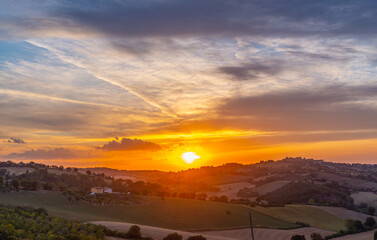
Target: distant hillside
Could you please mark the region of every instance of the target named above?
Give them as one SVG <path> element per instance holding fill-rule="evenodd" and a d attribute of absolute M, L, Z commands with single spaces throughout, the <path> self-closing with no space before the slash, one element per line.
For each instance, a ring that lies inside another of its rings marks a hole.
<path fill-rule="evenodd" d="M 154 170 L 121 170 L 104 167 L 95 167 L 93 168 L 79 168 L 79 172 L 82 173 L 87 173 L 85 172 L 90 171 L 93 173 L 98 174 L 102 174 L 102 173 L 108 176 L 114 177 L 116 179 L 128 179 L 134 181 L 152 181 L 161 177 L 166 174 L 165 172 Z"/>
<path fill-rule="evenodd" d="M 204 200 L 241 202 L 247 204 L 265 204 L 304 203 L 341 206 L 366 212 L 369 203 L 362 203 L 355 193 L 362 192 L 373 194 L 377 194 L 377 165 L 365 164 L 355 164 L 335 163 L 318 160 L 298 157 L 294 158 L 287 158 L 277 161 L 272 160 L 246 165 L 235 163 L 229 163 L 218 167 L 208 166 L 176 172 L 150 171 L 138 171 L 120 170 L 108 168 L 65 168 L 61 166 L 51 166 L 34 163 L 24 163 L 0 162 L 0 174 L 11 180 L 18 175 L 25 179 L 40 181 L 43 186 L 48 183 L 47 179 L 52 178 L 54 183 L 52 188 L 57 189 L 59 184 L 68 189 L 75 189 L 75 179 L 84 179 L 87 183 L 74 191 L 88 192 L 93 185 L 101 185 L 114 188 L 118 191 L 138 194 L 197 199 Z M 355 196 L 356 205 L 351 196 Z"/>
<path fill-rule="evenodd" d="M 83 168 L 78 171 L 84 173 L 88 170 L 94 173 L 100 173 L 117 178 L 148 181 L 166 184 L 182 185 L 203 182 L 211 186 L 245 181 L 249 181 L 257 184 L 258 186 L 275 181 L 315 181 L 316 183 L 337 182 L 343 186 L 348 186 L 355 190 L 368 190 L 372 191 L 377 190 L 377 164 L 356 164 L 334 163 L 321 160 L 307 159 L 299 157 L 295 158 L 287 158 L 277 161 L 272 160 L 246 165 L 235 163 L 229 163 L 218 167 L 206 166 L 199 168 L 176 172 L 150 171 L 141 170 L 137 171 L 122 170 L 100 167 L 102 168 Z"/>
<path fill-rule="evenodd" d="M 280 188 L 261 197 L 262 199 L 266 200 L 270 203 L 279 204 L 291 204 L 295 203 L 306 204 L 328 204 L 338 206 L 352 207 L 353 203 L 352 198 L 349 197 L 349 193 L 347 193 L 345 189 L 340 188 L 329 185 L 323 185 L 311 183 L 301 182 L 296 183 L 291 183 L 284 186 Z"/>
<path fill-rule="evenodd" d="M 107 168 L 101 168 L 79 169 L 83 172 L 89 170 L 95 173 L 102 173 L 117 178 L 155 182 L 163 185 L 170 186 L 178 191 L 183 191 L 183 190 L 196 192 L 201 191 L 206 191 L 212 188 L 214 191 L 222 189 L 225 184 L 242 183 L 250 183 L 250 188 L 254 185 L 255 191 L 262 195 L 266 193 L 284 186 L 286 183 L 303 181 L 317 185 L 329 184 L 335 182 L 340 186 L 346 188 L 350 191 L 363 191 L 372 192 L 377 191 L 377 165 L 363 164 L 356 164 L 334 163 L 321 160 L 307 159 L 299 157 L 295 158 L 287 158 L 277 161 L 269 160 L 254 164 L 244 165 L 243 164 L 231 163 L 216 167 L 204 167 L 176 172 L 148 171 L 135 171 L 119 170 Z M 234 195 L 234 189 L 226 189 L 230 192 Z M 246 188 L 248 184 L 244 184 Z"/>

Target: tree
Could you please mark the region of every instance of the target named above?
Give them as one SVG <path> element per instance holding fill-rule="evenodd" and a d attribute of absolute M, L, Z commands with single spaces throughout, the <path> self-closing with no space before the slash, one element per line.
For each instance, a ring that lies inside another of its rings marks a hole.
<path fill-rule="evenodd" d="M 375 226 L 376 224 L 376 222 L 374 218 L 372 217 L 368 217 L 365 222 L 364 225 L 371 228 Z"/>
<path fill-rule="evenodd" d="M 214 201 L 215 202 L 219 201 L 219 197 L 217 196 L 211 196 L 210 198 L 209 196 L 209 201 Z"/>
<path fill-rule="evenodd" d="M 91 175 L 91 171 L 89 170 L 86 171 L 87 175 Z"/>
<path fill-rule="evenodd" d="M 368 209 L 368 214 L 370 215 L 374 215 L 375 213 L 375 207 L 371 206 L 369 206 Z"/>
<path fill-rule="evenodd" d="M 0 226 L 0 239 L 5 240 L 15 240 L 17 239 L 15 235 L 16 230 L 15 229 L 13 225 L 9 224 L 8 225 L 4 225 Z"/>
<path fill-rule="evenodd" d="M 20 184 L 20 183 L 18 179 L 14 179 L 11 181 L 11 185 L 16 189 L 18 189 Z"/>
<path fill-rule="evenodd" d="M 345 225 L 348 231 L 352 233 L 357 232 L 363 231 L 364 230 L 364 226 L 362 222 L 358 220 L 354 220 L 348 219 L 347 221 L 346 219 Z"/>
<path fill-rule="evenodd" d="M 21 182 L 21 186 L 22 186 L 24 190 L 30 190 L 34 191 L 37 190 L 38 186 L 38 182 L 34 181 L 23 181 Z"/>
<path fill-rule="evenodd" d="M 141 238 L 141 231 L 139 226 L 135 225 L 133 225 L 133 227 L 132 225 L 126 234 L 126 238 Z"/>
<path fill-rule="evenodd" d="M 179 235 L 179 234 L 175 232 L 175 233 L 168 234 L 165 238 L 162 239 L 164 240 L 182 240 L 182 235 Z"/>
<path fill-rule="evenodd" d="M 303 235 L 293 235 L 292 237 L 291 235 L 291 240 L 306 240 L 305 236 Z"/>
<path fill-rule="evenodd" d="M 46 183 L 42 186 L 44 190 L 52 190 L 52 186 L 48 183 Z"/>
<path fill-rule="evenodd" d="M 345 221 L 345 225 L 347 230 L 351 232 L 354 230 L 354 220 L 348 219 L 346 220 Z"/>
<path fill-rule="evenodd" d="M 315 200 L 312 198 L 311 197 L 308 201 L 309 206 L 310 205 L 314 205 L 315 204 Z"/>
<path fill-rule="evenodd" d="M 219 201 L 222 202 L 228 202 L 228 197 L 224 195 L 222 195 L 221 197 L 220 195 Z"/>
<path fill-rule="evenodd" d="M 68 220 L 49 215 L 46 210 L 42 208 L 36 209 L 29 207 L 16 207 L 12 208 L 0 206 L 0 216 L 6 216 L 0 218 L 0 240 L 7 240 L 30 239 L 62 240 L 95 240 L 104 239 L 105 236 L 111 236 L 124 238 L 127 233 L 111 230 L 103 226 L 91 224 L 83 224 L 76 221 Z"/>
<path fill-rule="evenodd" d="M 348 231 L 352 233 L 357 232 L 363 231 L 364 230 L 364 226 L 361 221 L 357 220 L 355 220 L 348 219 L 345 224 Z"/>
<path fill-rule="evenodd" d="M 195 236 L 191 236 L 186 239 L 188 240 L 206 240 L 206 238 L 201 235 L 197 235 Z"/>
<path fill-rule="evenodd" d="M 363 202 L 362 202 L 357 206 L 360 208 L 364 208 L 364 209 L 368 207 L 367 203 Z"/>
<path fill-rule="evenodd" d="M 312 240 L 323 240 L 322 236 L 320 236 L 322 235 L 317 233 L 313 233 L 310 235 L 311 239 Z"/>
<path fill-rule="evenodd" d="M 0 175 L 2 176 L 6 175 L 7 171 L 6 169 L 0 169 Z"/>
<path fill-rule="evenodd" d="M 197 199 L 200 200 L 206 200 L 207 198 L 207 194 L 203 193 L 202 193 L 198 195 L 197 194 Z"/>
<path fill-rule="evenodd" d="M 355 223 L 355 228 L 357 232 L 362 231 L 364 231 L 364 226 L 362 222 L 358 220 L 356 220 Z"/>

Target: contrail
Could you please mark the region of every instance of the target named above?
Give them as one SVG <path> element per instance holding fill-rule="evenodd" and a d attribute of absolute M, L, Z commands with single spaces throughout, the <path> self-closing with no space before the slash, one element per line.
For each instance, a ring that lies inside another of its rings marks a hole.
<path fill-rule="evenodd" d="M 60 101 L 70 103 L 98 106 L 103 107 L 116 109 L 123 110 L 135 111 L 136 110 L 130 108 L 119 106 L 108 104 L 91 102 L 79 100 L 69 99 L 68 98 L 56 97 L 43 94 L 28 92 L 16 90 L 6 89 L 0 89 L 0 94 L 5 94 L 21 96 L 25 97 L 32 98 L 46 99 L 54 101 Z"/>
<path fill-rule="evenodd" d="M 148 104 L 159 109 L 161 112 L 169 116 L 178 119 L 180 118 L 173 112 L 168 108 L 161 105 L 155 102 L 143 95 L 139 93 L 130 87 L 118 82 L 103 76 L 102 76 L 96 72 L 90 69 L 86 66 L 70 58 L 68 58 L 61 54 L 59 54 L 59 51 L 47 45 L 32 41 L 28 40 L 29 43 L 39 47 L 44 48 L 50 51 L 55 53 L 61 60 L 81 68 L 85 69 L 91 74 L 98 79 L 106 82 L 110 84 L 118 87 L 129 92 L 134 95 L 141 99 Z"/>

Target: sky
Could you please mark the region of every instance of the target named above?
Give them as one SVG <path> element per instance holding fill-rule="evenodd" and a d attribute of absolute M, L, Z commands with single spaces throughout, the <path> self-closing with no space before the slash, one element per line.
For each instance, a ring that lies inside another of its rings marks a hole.
<path fill-rule="evenodd" d="M 264 160 L 299 156 L 337 162 L 377 163 L 377 2 L 373 0 L 346 1 L 252 0 L 176 0 L 126 1 L 108 0 L 80 1 L 66 0 L 58 1 L 48 0 L 22 1 L 0 0 L 0 119 L 0 160 L 33 161 L 48 164 L 83 167 L 102 166 L 124 169 L 151 169 L 174 171 L 209 165 L 217 166 L 229 162 L 252 163 Z M 187 165 L 180 156 L 186 152 L 195 152 L 200 158 Z"/>

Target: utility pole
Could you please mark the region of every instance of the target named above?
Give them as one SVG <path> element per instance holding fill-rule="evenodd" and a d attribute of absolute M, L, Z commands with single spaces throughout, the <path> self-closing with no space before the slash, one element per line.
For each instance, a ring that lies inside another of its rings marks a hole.
<path fill-rule="evenodd" d="M 254 236 L 253 225 L 251 212 L 249 212 L 250 226 L 252 240 L 254 240 Z"/>

